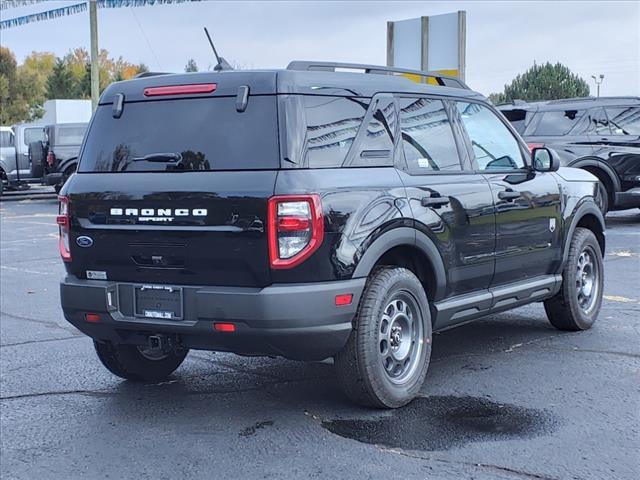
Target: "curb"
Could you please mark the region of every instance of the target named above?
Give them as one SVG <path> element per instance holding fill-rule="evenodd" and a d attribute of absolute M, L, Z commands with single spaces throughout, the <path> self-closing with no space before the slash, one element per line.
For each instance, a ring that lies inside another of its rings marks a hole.
<path fill-rule="evenodd" d="M 7 202 L 26 201 L 49 200 L 56 199 L 58 198 L 57 194 L 53 193 L 41 193 L 33 194 L 34 193 L 25 195 L 19 194 L 3 194 L 0 198 L 0 203 Z"/>

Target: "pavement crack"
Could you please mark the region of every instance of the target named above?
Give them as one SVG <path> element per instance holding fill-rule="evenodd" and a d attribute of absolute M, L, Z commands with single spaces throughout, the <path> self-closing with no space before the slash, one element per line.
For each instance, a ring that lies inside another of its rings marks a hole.
<path fill-rule="evenodd" d="M 49 328 L 53 328 L 62 330 L 81 336 L 78 330 L 71 326 L 67 327 L 62 325 L 60 325 L 55 322 L 46 320 L 42 320 L 29 317 L 22 316 L 2 311 L 0 311 L 0 317 L 9 317 L 17 320 L 31 322 L 40 324 Z"/>
<path fill-rule="evenodd" d="M 431 460 L 448 464 L 455 464 L 467 466 L 475 468 L 480 468 L 488 470 L 502 472 L 514 475 L 524 479 L 551 480 L 558 480 L 558 477 L 543 475 L 503 466 L 486 463 L 447 459 L 433 455 L 414 453 L 394 448 L 385 448 L 380 446 L 376 446 L 382 451 L 392 453 L 410 458 L 425 460 Z"/>
<path fill-rule="evenodd" d="M 23 394 L 6 396 L 0 397 L 0 401 L 25 399 L 41 397 L 52 396 L 77 395 L 92 396 L 101 397 L 118 395 L 116 394 L 118 393 L 110 392 L 87 390 L 64 390 L 62 391 L 56 391 L 42 392 Z"/>
<path fill-rule="evenodd" d="M 559 348 L 541 348 L 541 350 L 556 351 L 566 352 L 587 353 L 614 355 L 623 356 L 633 358 L 640 358 L 640 353 L 635 353 L 625 352 L 606 350 L 588 349 L 578 348 L 565 348 L 567 349 Z"/>
<path fill-rule="evenodd" d="M 25 345 L 41 343 L 50 342 L 61 341 L 73 339 L 79 339 L 84 337 L 79 334 L 73 336 L 57 338 L 45 339 L 39 340 L 35 340 L 20 342 L 4 344 L 0 344 L 0 348 L 8 347 L 12 347 Z"/>

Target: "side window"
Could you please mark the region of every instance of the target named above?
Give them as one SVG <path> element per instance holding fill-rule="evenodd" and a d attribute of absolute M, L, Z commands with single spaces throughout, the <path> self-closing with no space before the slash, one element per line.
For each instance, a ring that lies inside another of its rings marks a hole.
<path fill-rule="evenodd" d="M 608 107 L 605 108 L 611 129 L 612 135 L 629 135 L 636 136 L 640 135 L 640 107 Z"/>
<path fill-rule="evenodd" d="M 586 118 L 588 118 L 589 124 L 588 133 L 598 135 L 611 135 L 611 131 L 609 126 L 609 122 L 607 118 L 603 108 L 596 108 L 588 111 Z M 576 134 L 584 133 L 580 132 Z"/>
<path fill-rule="evenodd" d="M 566 110 L 544 111 L 538 113 L 538 122 L 532 134 L 536 136 L 560 136 L 570 134 L 580 134 L 585 133 L 588 126 L 589 120 L 585 118 L 585 110 L 571 109 Z"/>
<path fill-rule="evenodd" d="M 0 147 L 13 147 L 14 145 L 14 137 L 12 132 L 8 131 L 4 131 L 0 132 Z"/>
<path fill-rule="evenodd" d="M 396 123 L 395 102 L 393 98 L 384 98 L 376 101 L 371 119 L 366 126 L 352 161 L 350 161 L 350 166 L 389 166 L 393 165 L 394 138 L 396 127 Z"/>
<path fill-rule="evenodd" d="M 457 107 L 472 144 L 476 160 L 480 170 L 499 170 L 524 168 L 525 164 L 519 144 L 513 134 L 491 110 L 484 105 L 473 103 L 456 102 Z"/>
<path fill-rule="evenodd" d="M 306 165 L 310 168 L 335 168 L 341 166 L 354 140 L 368 108 L 368 101 L 354 98 L 305 95 L 304 100 L 304 109 L 306 125 L 305 139 L 303 150 L 306 157 Z"/>
<path fill-rule="evenodd" d="M 442 100 L 422 98 L 399 98 L 399 111 L 403 150 L 409 171 L 413 173 L 427 173 L 435 171 L 458 171 L 462 170 L 459 156 L 451 125 Z"/>
<path fill-rule="evenodd" d="M 39 140 L 44 141 L 45 137 L 44 128 L 28 128 L 24 130 L 24 143 L 27 147 L 31 143 Z"/>

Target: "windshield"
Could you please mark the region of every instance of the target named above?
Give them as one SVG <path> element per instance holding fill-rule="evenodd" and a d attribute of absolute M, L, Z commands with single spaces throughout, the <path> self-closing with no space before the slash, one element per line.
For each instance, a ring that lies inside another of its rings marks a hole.
<path fill-rule="evenodd" d="M 236 111 L 236 97 L 150 101 L 125 103 L 121 118 L 113 118 L 112 105 L 101 105 L 96 112 L 80 162 L 79 172 L 120 172 L 153 171 L 158 172 L 196 170 L 277 169 L 279 165 L 279 153 L 276 106 L 276 96 L 251 96 L 244 112 Z"/>

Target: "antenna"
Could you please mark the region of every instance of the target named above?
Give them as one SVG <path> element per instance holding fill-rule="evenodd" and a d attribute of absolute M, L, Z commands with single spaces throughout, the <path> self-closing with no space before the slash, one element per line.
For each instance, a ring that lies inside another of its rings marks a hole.
<path fill-rule="evenodd" d="M 204 29 L 205 33 L 210 44 L 217 61 L 214 71 L 233 70 L 233 68 L 223 57 L 219 56 L 212 40 L 209 33 L 207 28 L 205 26 Z"/>

